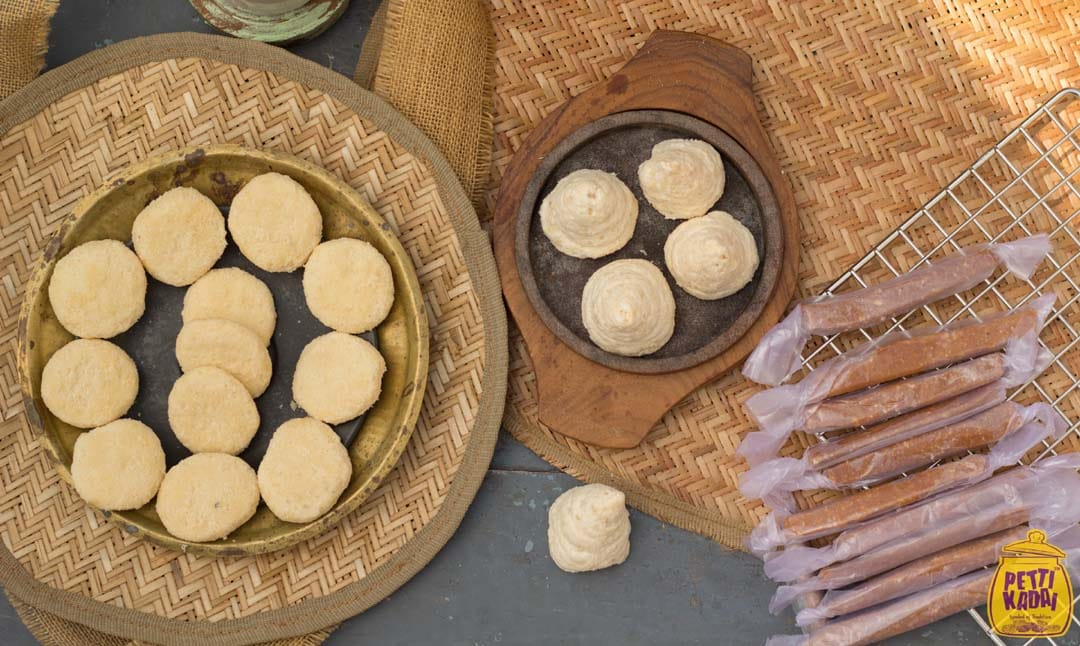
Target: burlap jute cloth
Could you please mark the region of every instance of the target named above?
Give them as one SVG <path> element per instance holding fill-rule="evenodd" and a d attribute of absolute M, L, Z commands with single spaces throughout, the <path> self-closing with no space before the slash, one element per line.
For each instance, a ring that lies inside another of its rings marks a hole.
<path fill-rule="evenodd" d="M 5 97 L 24 86 L 38 75 L 44 64 L 50 21 L 58 6 L 58 0 L 0 0 L 0 53 L 0 98 Z"/>
<path fill-rule="evenodd" d="M 494 41 L 487 7 L 482 0 L 386 0 L 377 11 L 365 41 L 354 76 L 356 82 L 386 99 L 429 136 L 446 156 L 474 205 L 482 211 L 490 170 L 492 135 L 492 105 L 494 70 Z"/>
<path fill-rule="evenodd" d="M 174 34 L 128 41 L 100 50 L 47 74 L 0 104 L 0 199 L 4 225 L 3 356 L 4 409 L 0 435 L 0 584 L 14 597 L 29 627 L 50 643 L 111 643 L 242 644 L 287 640 L 291 644 L 318 644 L 328 628 L 380 601 L 426 564 L 456 529 L 486 470 L 498 431 L 506 384 L 505 320 L 490 247 L 463 189 L 437 147 L 386 102 L 333 72 L 269 46 L 213 36 Z M 394 228 L 418 270 L 432 335 L 429 385 L 417 430 L 399 465 L 370 500 L 333 530 L 288 550 L 257 557 L 215 559 L 175 553 L 129 537 L 88 508 L 58 478 L 25 420 L 14 365 L 16 318 L 24 284 L 45 241 L 80 197 L 131 163 L 179 146 L 225 142 L 287 151 L 327 168 L 362 193 Z"/>
<path fill-rule="evenodd" d="M 800 295 L 814 294 L 857 259 L 1057 89 L 1080 82 L 1080 4 L 1072 0 L 1024 2 L 945 0 L 878 0 L 783 2 L 678 0 L 593 1 L 567 0 L 494 1 L 492 14 L 496 43 L 493 186 L 529 130 L 564 101 L 616 71 L 656 28 L 703 33 L 740 47 L 751 54 L 759 117 L 795 193 L 801 221 Z M 587 481 L 606 482 L 625 490 L 634 507 L 738 549 L 764 509 L 737 494 L 737 476 L 746 466 L 733 452 L 751 425 L 741 405 L 756 389 L 735 372 L 692 394 L 667 414 L 639 447 L 628 450 L 597 449 L 555 434 L 538 424 L 534 376 L 520 336 L 512 331 L 510 386 L 505 424 L 514 436 L 554 464 Z"/>

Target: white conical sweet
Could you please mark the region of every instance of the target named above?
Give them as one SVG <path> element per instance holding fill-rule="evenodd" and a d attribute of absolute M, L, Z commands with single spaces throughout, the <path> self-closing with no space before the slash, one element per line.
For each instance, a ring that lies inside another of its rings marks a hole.
<path fill-rule="evenodd" d="M 590 484 L 571 489 L 557 498 L 549 510 L 548 540 L 551 557 L 560 568 L 568 572 L 583 572 L 601 569 L 622 563 L 628 557 L 630 548 L 629 540 L 630 528 L 629 514 L 625 505 L 625 495 L 620 491 L 602 484 Z"/>

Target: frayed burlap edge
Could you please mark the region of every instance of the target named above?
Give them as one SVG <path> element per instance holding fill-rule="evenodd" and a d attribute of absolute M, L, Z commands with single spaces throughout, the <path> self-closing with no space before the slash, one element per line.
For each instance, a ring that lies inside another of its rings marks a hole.
<path fill-rule="evenodd" d="M 16 91 L 32 80 L 44 66 L 47 51 L 51 20 L 59 5 L 59 0 L 21 0 L 4 4 L 0 21 L 3 26 L 4 43 L 0 43 L 0 52 L 4 56 L 0 63 L 0 99 Z"/>
<path fill-rule="evenodd" d="M 384 98 L 431 138 L 451 164 L 476 210 L 483 216 L 492 160 L 495 62 L 495 41 L 487 4 L 479 0 L 426 0 L 422 3 L 403 0 L 385 0 L 376 12 L 354 73 L 354 81 Z"/>
<path fill-rule="evenodd" d="M 272 641 L 316 633 L 366 610 L 393 592 L 426 565 L 454 533 L 482 481 L 492 455 L 505 402 L 507 374 L 507 347 L 506 322 L 493 255 L 487 238 L 466 195 L 449 164 L 433 142 L 386 102 L 337 73 L 269 45 L 218 36 L 181 33 L 133 39 L 99 50 L 49 72 L 0 103 L 0 133 L 5 133 L 63 96 L 105 77 L 143 64 L 181 57 L 197 57 L 266 71 L 287 79 L 301 79 L 304 85 L 323 91 L 374 123 L 431 169 L 461 244 L 467 267 L 480 299 L 485 329 L 485 373 L 477 417 L 463 461 L 439 513 L 387 562 L 360 581 L 336 593 L 245 618 L 215 622 L 188 622 L 105 604 L 76 593 L 58 590 L 36 580 L 7 549 L 0 548 L 0 582 L 14 601 L 102 633 L 144 642 L 199 646 L 235 646 Z"/>

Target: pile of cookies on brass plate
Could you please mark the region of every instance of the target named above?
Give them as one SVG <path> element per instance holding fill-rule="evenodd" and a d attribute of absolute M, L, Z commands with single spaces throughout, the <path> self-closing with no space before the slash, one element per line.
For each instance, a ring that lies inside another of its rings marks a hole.
<path fill-rule="evenodd" d="M 668 139 L 653 146 L 650 157 L 637 168 L 641 191 L 652 206 L 667 219 L 686 220 L 670 233 L 664 245 L 664 262 L 679 288 L 701 300 L 717 300 L 736 293 L 752 280 L 759 263 L 757 244 L 749 229 L 726 211 L 709 211 L 719 200 L 726 184 L 722 156 L 704 140 Z M 675 331 L 675 299 L 661 269 L 645 259 L 619 259 L 602 266 L 589 277 L 582 294 L 581 317 L 592 342 L 607 352 L 627 356 L 643 356 L 657 351 L 669 341 Z M 543 232 L 559 252 L 577 258 L 599 259 L 623 248 L 633 237 L 639 210 L 638 202 L 629 188 L 615 174 L 593 169 L 580 169 L 563 177 L 543 200 L 539 212 Z"/>
<path fill-rule="evenodd" d="M 372 330 L 389 314 L 395 295 L 390 265 L 376 248 L 362 240 L 343 238 L 322 242 L 323 221 L 315 201 L 300 184 L 283 174 L 269 173 L 253 177 L 234 197 L 226 220 L 214 202 L 194 188 L 176 187 L 153 200 L 136 217 L 131 232 L 133 251 L 118 240 L 98 240 L 78 245 L 56 263 L 47 291 L 58 322 L 77 338 L 59 349 L 47 362 L 41 377 L 41 395 L 47 409 L 64 423 L 86 430 L 75 442 L 70 474 L 78 494 L 90 504 L 105 510 L 136 510 L 157 497 L 156 510 L 167 531 L 184 541 L 203 542 L 224 538 L 253 516 L 261 498 L 281 521 L 308 523 L 329 511 L 350 482 L 353 467 L 346 448 L 331 426 L 363 415 L 378 399 L 386 363 L 378 349 L 356 334 Z M 309 416 L 290 420 L 276 428 L 257 472 L 237 455 L 247 447 L 261 423 L 255 401 L 269 385 L 273 368 L 268 348 L 278 320 L 271 290 L 258 278 L 236 267 L 212 269 L 226 249 L 226 227 L 237 247 L 251 263 L 268 272 L 291 272 L 303 266 L 303 291 L 309 311 L 332 331 L 310 341 L 297 360 L 292 385 L 293 400 Z M 183 327 L 175 340 L 175 356 L 183 373 L 168 394 L 168 422 L 177 439 L 193 454 L 166 471 L 166 458 L 157 434 L 142 422 L 123 418 L 136 399 L 140 380 L 135 362 L 109 339 L 131 328 L 146 310 L 147 272 L 161 283 L 186 288 L 182 312 Z"/>

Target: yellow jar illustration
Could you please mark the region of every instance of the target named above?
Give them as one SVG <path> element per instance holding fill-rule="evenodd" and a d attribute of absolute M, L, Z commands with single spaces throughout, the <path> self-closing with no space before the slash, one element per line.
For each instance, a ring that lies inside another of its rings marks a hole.
<path fill-rule="evenodd" d="M 1030 529 L 1026 540 L 1009 543 L 1003 547 L 998 566 L 989 590 L 987 604 L 989 623 L 999 635 L 1015 637 L 1056 637 L 1064 635 L 1070 627 L 1072 612 L 1072 589 L 1070 579 L 1062 561 L 1066 554 L 1061 550 L 1046 542 L 1046 535 L 1042 530 Z"/>

